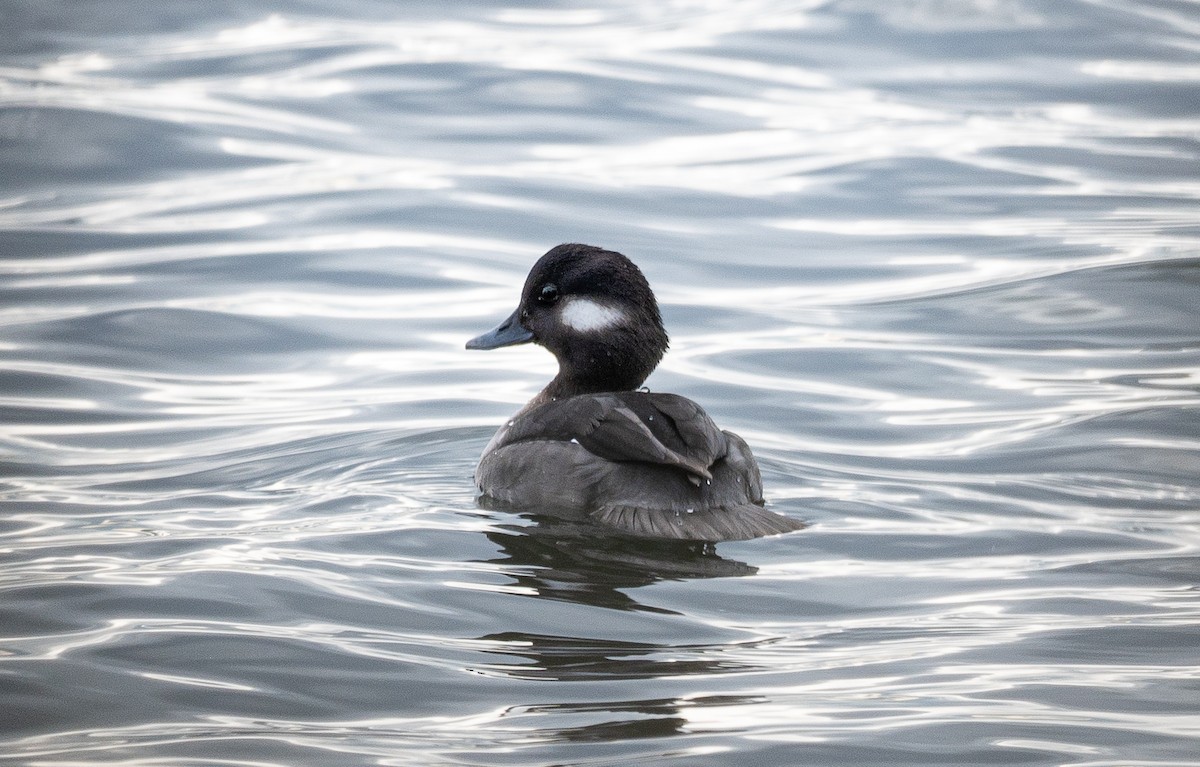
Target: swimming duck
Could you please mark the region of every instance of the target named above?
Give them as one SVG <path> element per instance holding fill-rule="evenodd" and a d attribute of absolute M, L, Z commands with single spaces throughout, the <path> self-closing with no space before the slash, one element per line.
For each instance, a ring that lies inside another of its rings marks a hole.
<path fill-rule="evenodd" d="M 554 379 L 495 434 L 481 456 L 474 478 L 483 495 L 512 507 L 578 513 L 598 524 L 636 537 L 704 541 L 738 540 L 799 530 L 804 524 L 764 509 L 760 471 L 746 442 L 734 433 L 720 430 L 699 405 L 681 395 L 638 390 L 663 357 L 669 342 L 655 297 L 640 269 L 621 253 L 572 242 L 550 249 L 529 271 L 517 309 L 494 329 L 467 342 L 467 349 L 489 349 L 536 342 L 554 354 L 560 367 Z"/>

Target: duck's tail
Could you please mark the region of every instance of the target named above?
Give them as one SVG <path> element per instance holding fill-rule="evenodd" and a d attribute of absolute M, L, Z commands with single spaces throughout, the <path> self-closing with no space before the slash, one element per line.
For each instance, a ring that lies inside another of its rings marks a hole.
<path fill-rule="evenodd" d="M 753 502 L 734 506 L 693 509 L 658 509 L 613 504 L 601 506 L 587 515 L 595 521 L 628 534 L 643 538 L 703 541 L 713 542 L 750 539 L 795 531 L 806 527 L 803 522 L 769 511 Z"/>

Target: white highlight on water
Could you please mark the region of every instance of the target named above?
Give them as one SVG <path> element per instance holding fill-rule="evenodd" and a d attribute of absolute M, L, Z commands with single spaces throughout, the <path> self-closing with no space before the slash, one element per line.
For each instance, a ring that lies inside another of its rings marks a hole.
<path fill-rule="evenodd" d="M 624 314 L 619 310 L 585 298 L 574 298 L 567 302 L 561 310 L 561 319 L 565 324 L 575 330 L 583 332 L 592 332 L 604 329 L 621 323 L 624 319 Z"/>

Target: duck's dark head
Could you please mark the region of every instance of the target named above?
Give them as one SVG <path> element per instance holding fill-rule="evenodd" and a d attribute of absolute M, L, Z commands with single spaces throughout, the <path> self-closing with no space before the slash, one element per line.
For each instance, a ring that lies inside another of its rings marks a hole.
<path fill-rule="evenodd" d="M 660 361 L 668 345 L 656 299 L 640 269 L 622 254 L 583 244 L 562 244 L 548 251 L 532 268 L 525 283 L 517 310 L 496 328 L 468 342 L 467 349 L 487 349 L 532 342 L 546 347 L 559 360 L 559 373 L 543 393 L 555 397 L 594 392 L 631 390 L 640 386 Z"/>

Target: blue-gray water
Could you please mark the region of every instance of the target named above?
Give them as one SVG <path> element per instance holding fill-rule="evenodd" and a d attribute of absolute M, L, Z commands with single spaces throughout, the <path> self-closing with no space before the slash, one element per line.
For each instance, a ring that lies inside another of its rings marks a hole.
<path fill-rule="evenodd" d="M 0 759 L 10 765 L 971 765 L 1200 765 L 1200 7 L 1192 0 L 866 0 L 408 4 L 10 0 L 0 15 Z M 562 240 L 621 249 L 642 266 L 662 299 L 673 348 L 649 385 L 690 395 L 757 450 L 771 508 L 812 525 L 793 535 L 701 549 L 584 536 L 476 505 L 470 473 L 491 432 L 553 373 L 552 358 L 536 347 L 467 353 L 462 342 L 506 316 L 535 257 Z"/>

